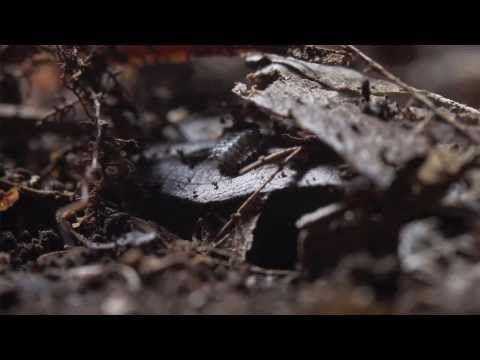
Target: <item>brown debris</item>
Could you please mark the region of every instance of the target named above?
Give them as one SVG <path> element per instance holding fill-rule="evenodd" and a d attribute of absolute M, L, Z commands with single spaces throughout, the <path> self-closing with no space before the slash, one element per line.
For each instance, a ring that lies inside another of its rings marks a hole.
<path fill-rule="evenodd" d="M 12 188 L 6 192 L 0 190 L 0 212 L 2 212 L 6 211 L 16 203 L 20 197 L 19 192 L 17 188 Z"/>

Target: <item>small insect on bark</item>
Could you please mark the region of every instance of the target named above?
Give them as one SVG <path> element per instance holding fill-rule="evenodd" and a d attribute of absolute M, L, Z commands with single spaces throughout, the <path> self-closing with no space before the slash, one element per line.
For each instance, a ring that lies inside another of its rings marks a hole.
<path fill-rule="evenodd" d="M 218 162 L 218 168 L 223 175 L 232 176 L 238 175 L 239 170 L 250 161 L 256 158 L 261 151 L 264 143 L 263 138 L 258 130 L 249 129 L 241 132 L 228 134 L 212 149 L 209 159 Z"/>

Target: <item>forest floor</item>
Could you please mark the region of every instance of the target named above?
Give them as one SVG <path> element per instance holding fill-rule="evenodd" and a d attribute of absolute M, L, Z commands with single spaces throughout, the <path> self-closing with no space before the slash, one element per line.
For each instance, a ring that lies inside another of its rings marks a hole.
<path fill-rule="evenodd" d="M 480 279 L 479 184 L 480 102 L 480 76 L 472 70 L 480 53 L 476 47 L 434 47 L 272 46 L 268 47 L 172 46 L 1 46 L 0 60 L 0 313 L 9 314 L 369 314 L 474 313 L 480 311 L 480 295 L 476 285 Z"/>

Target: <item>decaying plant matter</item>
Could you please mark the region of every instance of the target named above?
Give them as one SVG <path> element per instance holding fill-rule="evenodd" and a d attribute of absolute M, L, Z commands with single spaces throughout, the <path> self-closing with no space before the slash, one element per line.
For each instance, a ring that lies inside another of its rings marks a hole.
<path fill-rule="evenodd" d="M 256 46 L 7 46 L 0 48 L 0 279 L 0 313 L 93 313 L 116 314 L 147 313 L 285 313 L 289 314 L 368 313 L 475 312 L 480 308 L 480 298 L 475 290 L 479 254 L 479 110 L 443 96 L 410 86 L 360 49 L 350 45 L 336 47 L 319 45 L 262 47 Z"/>

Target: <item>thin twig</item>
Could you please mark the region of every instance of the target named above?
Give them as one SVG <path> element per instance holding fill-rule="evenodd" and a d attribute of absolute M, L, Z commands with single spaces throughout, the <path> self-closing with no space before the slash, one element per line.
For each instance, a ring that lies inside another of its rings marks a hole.
<path fill-rule="evenodd" d="M 58 106 L 53 109 L 48 109 L 25 105 L 10 104 L 0 103 L 0 120 L 8 120 L 12 119 L 35 122 L 41 124 L 51 118 L 61 114 L 65 114 L 72 109 L 80 102 L 76 99 L 72 101 L 61 106 Z"/>
<path fill-rule="evenodd" d="M 95 110 L 94 119 L 96 123 L 97 132 L 95 140 L 93 153 L 92 157 L 91 164 L 87 170 L 87 179 L 92 180 L 93 178 L 93 174 L 98 171 L 101 171 L 101 167 L 99 159 L 99 155 L 101 146 L 103 141 L 105 132 L 105 128 L 108 123 L 101 118 L 101 109 L 100 94 L 95 94 L 92 90 L 92 96 L 94 104 Z"/>
<path fill-rule="evenodd" d="M 355 54 L 368 64 L 375 70 L 386 78 L 402 88 L 416 99 L 427 107 L 438 117 L 451 125 L 462 133 L 475 143 L 480 145 L 480 139 L 471 132 L 469 128 L 458 123 L 455 119 L 445 112 L 438 109 L 435 105 L 427 96 L 428 92 L 424 90 L 419 90 L 407 84 L 369 57 L 356 47 L 351 45 L 345 45 L 341 47 L 349 50 Z M 480 112 L 472 108 L 469 112 L 473 113 L 478 116 Z M 469 109 L 465 105 L 458 104 L 455 106 L 465 109 Z M 439 96 L 435 96 L 437 101 L 441 101 L 443 97 Z M 451 100 L 449 104 L 454 103 Z"/>
<path fill-rule="evenodd" d="M 62 192 L 51 190 L 46 190 L 36 189 L 13 182 L 4 178 L 0 178 L 0 186 L 16 187 L 23 192 L 35 197 L 39 197 L 43 198 L 48 197 L 56 199 L 56 200 L 61 199 L 72 199 L 74 194 L 71 192 L 66 191 Z"/>
<path fill-rule="evenodd" d="M 60 106 L 57 106 L 53 109 L 47 112 L 44 116 L 40 121 L 41 122 L 45 121 L 60 114 L 65 114 L 69 111 L 73 109 L 74 107 L 80 103 L 80 99 L 76 98 L 78 99 L 73 100 L 68 103 L 64 104 Z"/>
<path fill-rule="evenodd" d="M 299 273 L 298 271 L 292 270 L 269 269 L 267 269 L 253 265 L 249 265 L 248 268 L 249 272 L 263 275 L 268 276 L 287 276 L 298 275 Z"/>
<path fill-rule="evenodd" d="M 66 238 L 70 240 L 71 234 L 80 242 L 87 247 L 92 249 L 103 250 L 112 249 L 116 247 L 116 243 L 97 243 L 91 241 L 81 234 L 74 230 L 68 220 L 72 216 L 86 209 L 91 200 L 88 189 L 88 185 L 85 181 L 82 185 L 82 194 L 79 200 L 68 205 L 58 210 L 56 214 L 56 220 Z M 90 166 L 86 170 L 86 178 L 88 182 L 95 183 L 97 188 L 100 186 L 95 180 L 95 174 L 101 170 L 99 159 L 100 146 L 103 140 L 104 133 L 104 129 L 107 123 L 101 119 L 101 109 L 100 94 L 95 94 L 92 90 L 91 94 L 95 109 L 94 119 L 96 123 L 97 131 L 92 158 Z"/>
<path fill-rule="evenodd" d="M 453 108 L 464 111 L 471 114 L 477 116 L 475 117 L 480 118 L 480 112 L 479 110 L 467 105 L 458 102 L 447 98 L 439 94 L 433 93 L 429 91 L 420 89 L 415 89 L 419 92 L 425 95 L 437 103 L 446 107 Z"/>
<path fill-rule="evenodd" d="M 221 229 L 218 233 L 216 237 L 217 241 L 214 246 L 220 245 L 226 238 L 227 234 L 233 225 L 242 215 L 245 211 L 258 197 L 261 192 L 276 175 L 281 172 L 287 163 L 302 150 L 302 147 L 297 147 L 290 149 L 291 153 L 280 163 L 276 171 L 264 182 L 260 188 L 247 198 Z"/>
<path fill-rule="evenodd" d="M 292 147 L 294 148 L 289 148 L 282 150 L 276 152 L 267 156 L 261 156 L 255 161 L 244 167 L 239 171 L 239 175 L 242 175 L 252 170 L 268 163 L 273 162 L 290 154 L 291 154 L 292 151 L 297 149 L 297 147 Z"/>

